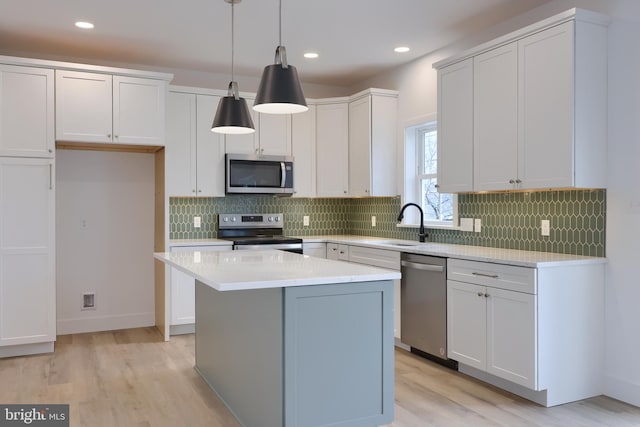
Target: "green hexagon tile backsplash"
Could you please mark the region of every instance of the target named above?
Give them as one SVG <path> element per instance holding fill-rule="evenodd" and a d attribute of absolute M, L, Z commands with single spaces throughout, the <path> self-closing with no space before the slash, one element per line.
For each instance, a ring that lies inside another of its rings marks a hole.
<path fill-rule="evenodd" d="M 448 243 L 605 257 L 606 190 L 568 190 L 561 191 L 467 194 L 459 194 L 459 218 L 481 218 L 482 228 L 480 233 L 446 229 L 428 229 L 428 241 Z M 396 227 L 396 219 L 402 203 L 399 197 L 345 198 L 285 198 L 266 196 L 231 196 L 222 198 L 170 198 L 170 239 L 200 239 L 215 238 L 217 234 L 217 213 L 252 212 L 260 213 L 279 212 L 284 213 L 285 235 L 300 236 L 342 234 L 367 235 L 378 237 L 417 240 L 417 229 Z M 540 236 L 540 222 L 543 218 L 551 221 L 550 236 Z M 202 216 L 202 227 L 198 229 L 193 228 L 193 216 Z M 310 226 L 303 226 L 303 215 L 310 216 Z M 371 226 L 371 215 L 378 217 L 376 227 Z"/>

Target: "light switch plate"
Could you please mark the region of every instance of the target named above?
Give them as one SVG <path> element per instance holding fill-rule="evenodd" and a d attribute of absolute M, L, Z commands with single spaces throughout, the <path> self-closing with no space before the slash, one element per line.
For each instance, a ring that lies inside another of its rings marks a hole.
<path fill-rule="evenodd" d="M 193 225 L 194 223 L 194 228 L 200 228 L 201 226 L 201 217 L 199 216 L 194 216 L 194 220 Z"/>
<path fill-rule="evenodd" d="M 473 231 L 473 218 L 460 218 L 460 230 L 463 231 Z"/>
<path fill-rule="evenodd" d="M 308 215 L 304 215 L 306 216 L 303 216 L 303 226 L 309 226 L 310 224 L 310 217 Z"/>
<path fill-rule="evenodd" d="M 474 221 L 474 231 L 479 233 L 480 231 L 481 233 L 482 222 L 480 218 L 476 218 Z"/>

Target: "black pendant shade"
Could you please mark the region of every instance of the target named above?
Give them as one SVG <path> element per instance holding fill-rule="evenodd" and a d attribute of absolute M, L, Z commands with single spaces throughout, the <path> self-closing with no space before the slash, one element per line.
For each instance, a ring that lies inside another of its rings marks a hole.
<path fill-rule="evenodd" d="M 233 95 L 228 95 L 220 99 L 215 117 L 212 124 L 212 132 L 228 134 L 243 134 L 255 132 L 254 126 L 246 100 L 239 97 L 237 98 Z"/>
<path fill-rule="evenodd" d="M 275 64 L 265 66 L 254 104 L 253 109 L 261 113 L 280 114 L 288 114 L 304 112 L 308 110 L 306 102 L 298 77 L 297 71 L 295 67 L 287 64 L 286 55 L 286 51 L 284 46 L 278 46 L 276 50 L 275 59 Z"/>

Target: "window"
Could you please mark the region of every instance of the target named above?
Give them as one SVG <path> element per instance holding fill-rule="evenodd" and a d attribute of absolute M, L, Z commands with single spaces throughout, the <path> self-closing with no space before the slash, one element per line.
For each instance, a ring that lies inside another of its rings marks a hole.
<path fill-rule="evenodd" d="M 451 226 L 457 222 L 457 196 L 450 194 L 442 194 L 437 191 L 437 123 L 433 118 L 405 128 L 405 202 L 413 202 L 419 204 L 423 209 L 425 223 L 431 226 Z M 418 224 L 419 218 L 416 208 L 416 213 L 407 217 L 407 223 Z"/>

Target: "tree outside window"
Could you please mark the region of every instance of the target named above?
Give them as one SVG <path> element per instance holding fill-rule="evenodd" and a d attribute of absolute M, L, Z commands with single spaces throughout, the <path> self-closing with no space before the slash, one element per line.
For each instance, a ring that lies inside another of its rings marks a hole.
<path fill-rule="evenodd" d="M 436 122 L 432 122 L 416 128 L 416 144 L 417 174 L 416 179 L 418 180 L 416 187 L 419 193 L 417 199 L 423 209 L 426 221 L 452 222 L 454 218 L 454 197 L 450 194 L 442 194 L 437 191 L 437 127 Z"/>

